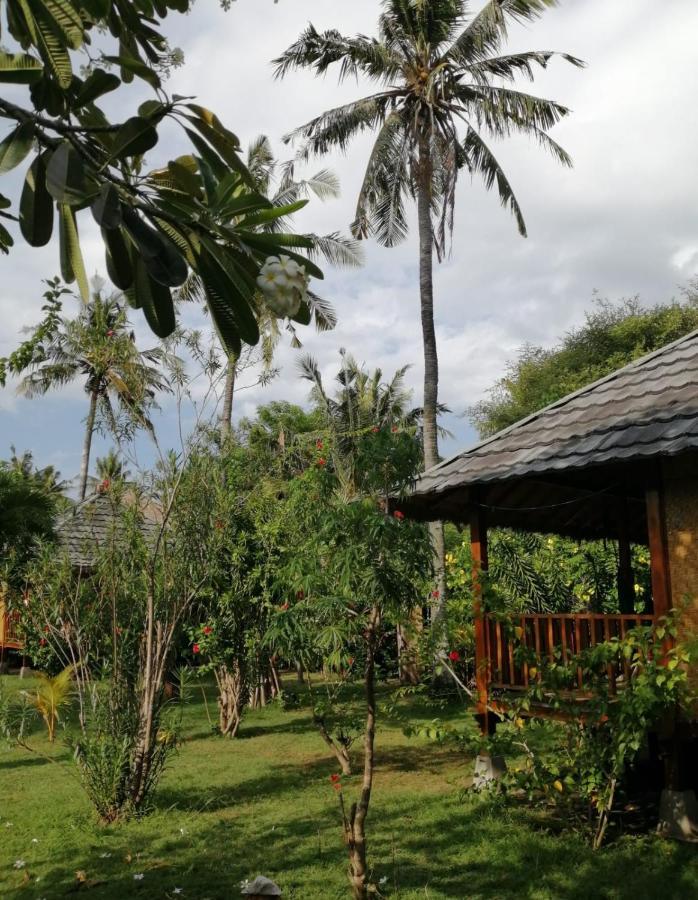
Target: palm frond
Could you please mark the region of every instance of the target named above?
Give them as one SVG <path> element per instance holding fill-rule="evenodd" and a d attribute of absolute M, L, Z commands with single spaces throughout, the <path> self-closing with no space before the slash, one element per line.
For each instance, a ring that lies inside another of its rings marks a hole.
<path fill-rule="evenodd" d="M 444 58 L 457 64 L 467 64 L 475 60 L 485 59 L 489 54 L 498 51 L 508 36 L 508 24 L 530 22 L 536 20 L 548 9 L 557 5 L 557 0 L 489 0 L 480 12 L 470 21 L 444 54 Z"/>
<path fill-rule="evenodd" d="M 345 237 L 337 232 L 326 235 L 318 235 L 312 234 L 304 235 L 313 241 L 313 246 L 308 252 L 311 259 L 320 257 L 333 266 L 348 268 L 357 268 L 363 266 L 363 252 L 357 240 Z"/>
<path fill-rule="evenodd" d="M 479 135 L 473 128 L 469 128 L 463 145 L 471 172 L 480 174 L 488 190 L 496 183 L 501 203 L 504 208 L 509 208 L 516 220 L 519 232 L 522 236 L 526 236 L 526 226 L 521 209 L 510 184 L 503 170 L 495 157 Z"/>
<path fill-rule="evenodd" d="M 534 65 L 546 69 L 551 58 L 558 56 L 576 67 L 582 68 L 587 65 L 584 61 L 567 53 L 549 50 L 544 51 L 529 51 L 521 53 L 497 56 L 471 62 L 463 67 L 477 84 L 489 84 L 492 77 L 499 77 L 505 80 L 513 82 L 518 75 L 523 75 L 531 81 L 535 78 Z"/>

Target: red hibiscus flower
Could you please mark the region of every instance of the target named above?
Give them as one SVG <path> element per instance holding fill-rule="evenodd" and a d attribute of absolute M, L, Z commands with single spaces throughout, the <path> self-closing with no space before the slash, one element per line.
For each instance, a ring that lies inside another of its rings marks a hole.
<path fill-rule="evenodd" d="M 200 646 L 198 643 L 194 643 L 192 648 L 192 652 L 195 654 L 199 654 L 200 652 Z"/>
<path fill-rule="evenodd" d="M 371 430 L 373 434 L 378 433 L 379 433 L 380 429 L 378 426 L 374 426 Z"/>
<path fill-rule="evenodd" d="M 403 512 L 399 510 L 395 510 L 393 514 L 394 517 L 399 520 L 404 520 L 405 516 Z"/>
<path fill-rule="evenodd" d="M 454 651 L 450 651 L 448 655 L 450 660 L 453 662 L 456 662 L 460 660 L 460 655 L 458 651 L 452 650 Z"/>
<path fill-rule="evenodd" d="M 46 646 L 47 642 L 47 641 L 45 638 L 41 638 L 39 642 L 39 645 L 42 647 Z"/>
<path fill-rule="evenodd" d="M 209 635 L 213 632 L 213 628 L 207 625 L 203 626 L 202 630 L 205 635 Z"/>
<path fill-rule="evenodd" d="M 279 607 L 281 611 L 285 611 L 288 610 L 289 606 L 289 604 L 290 603 L 286 602 Z"/>
<path fill-rule="evenodd" d="M 391 430 L 394 434 L 398 432 L 399 430 L 398 426 L 392 426 Z"/>
<path fill-rule="evenodd" d="M 115 333 L 114 331 L 110 329 L 106 332 L 106 336 L 111 338 L 112 337 L 113 337 Z"/>
<path fill-rule="evenodd" d="M 432 593 L 432 597 L 436 599 L 438 599 L 440 595 L 439 590 L 433 590 Z"/>
<path fill-rule="evenodd" d="M 354 664 L 354 659 L 355 658 L 352 657 L 348 658 L 347 663 L 350 667 L 351 666 Z"/>
<path fill-rule="evenodd" d="M 322 457 L 317 460 L 317 465 L 321 467 L 325 466 L 326 465 L 326 461 L 325 458 Z"/>
<path fill-rule="evenodd" d="M 340 780 L 340 775 L 335 773 L 330 776 L 330 781 L 335 784 L 339 782 Z"/>
<path fill-rule="evenodd" d="M 316 443 L 316 448 L 319 450 L 323 449 L 323 447 L 324 445 L 322 440 L 317 440 Z"/>

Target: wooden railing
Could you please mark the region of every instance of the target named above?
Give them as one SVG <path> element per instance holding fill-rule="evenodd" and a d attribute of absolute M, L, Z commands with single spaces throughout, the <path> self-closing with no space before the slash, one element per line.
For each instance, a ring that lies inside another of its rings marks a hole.
<path fill-rule="evenodd" d="M 4 604 L 0 601 L 0 648 L 15 649 L 21 649 L 23 645 L 19 631 L 19 614 L 15 612 L 10 612 L 6 611 Z"/>
<path fill-rule="evenodd" d="M 488 680 L 490 688 L 510 690 L 525 689 L 537 675 L 535 660 L 557 659 L 566 664 L 583 650 L 615 637 L 623 638 L 630 629 L 640 626 L 653 626 L 655 619 L 654 615 L 581 613 L 577 614 L 527 614 L 501 619 L 493 615 L 485 615 L 485 634 L 488 658 Z M 614 693 L 619 679 L 629 677 L 628 664 L 620 663 L 608 667 L 608 680 Z M 576 675 L 576 689 L 583 692 L 585 688 L 582 669 L 578 668 Z"/>

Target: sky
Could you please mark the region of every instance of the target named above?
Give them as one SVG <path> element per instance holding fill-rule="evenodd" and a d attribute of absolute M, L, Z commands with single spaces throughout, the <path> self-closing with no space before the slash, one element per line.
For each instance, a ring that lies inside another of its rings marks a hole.
<path fill-rule="evenodd" d="M 522 240 L 509 213 L 501 208 L 496 196 L 465 175 L 459 182 L 452 253 L 435 271 L 436 326 L 440 357 L 440 399 L 452 410 L 443 423 L 454 435 L 443 442 L 442 452 L 449 455 L 476 439 L 466 413 L 505 372 L 506 364 L 526 342 L 549 346 L 582 321 L 596 294 L 614 300 L 639 295 L 644 303 L 669 302 L 698 271 L 698 179 L 694 176 L 698 145 L 697 62 L 698 4 L 683 0 L 564 0 L 535 24 L 511 28 L 509 49 L 564 50 L 587 61 L 581 70 L 556 59 L 528 90 L 557 100 L 573 110 L 551 133 L 574 158 L 574 169 L 562 168 L 536 145 L 517 138 L 495 148 L 524 211 L 529 237 Z M 365 94 L 367 85 L 350 81 L 338 87 L 333 70 L 321 80 L 304 71 L 275 82 L 270 61 L 294 41 L 308 22 L 348 34 L 373 32 L 381 4 L 376 0 L 238 0 L 224 13 L 217 0 L 198 0 L 189 16 L 169 16 L 164 29 L 172 44 L 183 49 L 185 64 L 168 79 L 167 91 L 190 96 L 214 111 L 246 146 L 257 134 L 267 133 L 282 160 L 293 154 L 281 137 L 324 109 Z M 334 304 L 340 322 L 332 333 L 302 330 L 303 351 L 316 357 L 327 380 L 336 374 L 341 346 L 370 368 L 381 367 L 387 375 L 409 363 L 408 381 L 418 405 L 423 375 L 419 310 L 415 216 L 411 210 L 409 239 L 390 250 L 365 241 L 365 265 L 357 271 L 326 268 L 321 294 Z M 78 383 L 43 399 L 24 400 L 10 383 L 0 394 L 0 458 L 9 456 L 9 445 L 32 450 L 39 465 L 55 464 L 68 479 L 78 471 L 86 398 Z M 0 256 L 0 356 L 9 353 L 21 338 L 21 330 L 40 320 L 42 281 L 58 272 L 57 242 L 37 251 L 18 241 L 9 256 Z M 313 202 L 296 218 L 297 227 L 317 232 L 348 231 L 370 146 L 368 135 L 355 141 L 347 155 L 333 155 L 310 163 L 307 173 L 328 166 L 341 178 L 342 196 L 326 203 Z M 278 352 L 279 377 L 266 387 L 251 387 L 238 395 L 235 418 L 253 415 L 258 405 L 278 398 L 306 404 L 309 385 L 297 377 L 298 352 L 283 340 Z M 88 212 L 78 220 L 89 274 L 104 273 L 101 243 Z M 169 127 L 146 162 L 153 167 L 187 150 L 186 139 Z M 164 446 L 177 446 L 178 414 L 172 401 L 164 401 L 154 423 Z M 107 111 L 115 120 L 128 117 L 148 92 L 135 82 Z M 23 173 L 3 177 L 2 193 L 18 199 Z M 154 341 L 136 312 L 132 315 L 140 344 L 150 346 Z M 199 310 L 187 311 L 187 324 L 209 328 Z M 139 442 L 139 459 L 148 461 L 152 454 L 145 439 Z M 111 442 L 100 436 L 95 453 L 102 453 Z"/>

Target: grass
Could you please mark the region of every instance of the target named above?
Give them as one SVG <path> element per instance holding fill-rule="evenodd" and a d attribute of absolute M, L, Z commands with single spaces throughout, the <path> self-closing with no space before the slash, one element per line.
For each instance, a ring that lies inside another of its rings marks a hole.
<path fill-rule="evenodd" d="M 22 751 L 0 749 L 0 898 L 59 898 L 76 891 L 107 900 L 175 897 L 174 888 L 181 888 L 184 900 L 239 897 L 239 881 L 263 873 L 280 883 L 285 900 L 330 900 L 348 897 L 345 853 L 341 840 L 336 797 L 328 779 L 336 768 L 312 726 L 307 708 L 285 713 L 276 704 L 248 715 L 239 740 L 227 741 L 211 734 L 200 693 L 186 709 L 185 740 L 156 793 L 153 811 L 143 819 L 108 827 L 99 826 L 76 780 L 65 747 L 48 745 L 38 729 L 31 742 L 60 764 Z M 384 727 L 379 731 L 378 775 L 370 817 L 370 855 L 377 879 L 386 878 L 384 895 L 403 900 L 494 900 L 510 898 L 589 900 L 593 898 L 668 899 L 698 897 L 698 855 L 695 847 L 662 841 L 652 836 L 620 838 L 602 852 L 593 853 L 583 839 L 549 817 L 524 806 L 507 805 L 466 792 L 473 766 L 458 753 L 417 739 L 407 740 L 397 728 Z M 8 676 L 2 680 L 11 691 L 31 684 Z M 349 796 L 357 779 L 343 779 Z M 215 709 L 214 693 L 208 688 L 209 705 Z M 17 859 L 26 862 L 24 868 L 14 869 Z"/>

